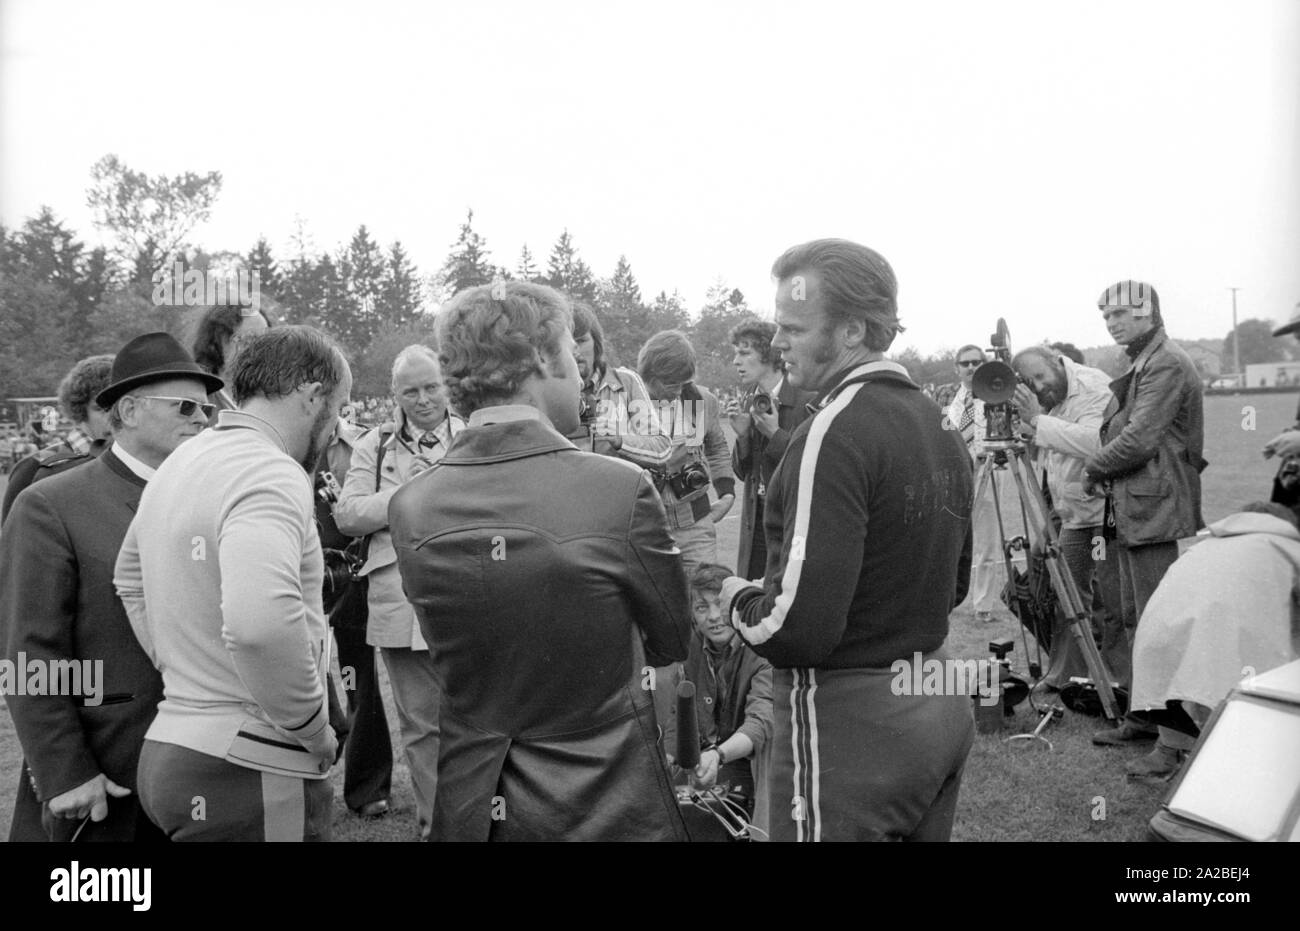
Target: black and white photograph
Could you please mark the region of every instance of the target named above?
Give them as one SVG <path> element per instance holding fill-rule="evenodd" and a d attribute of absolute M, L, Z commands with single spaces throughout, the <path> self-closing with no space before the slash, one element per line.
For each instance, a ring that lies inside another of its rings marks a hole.
<path fill-rule="evenodd" d="M 149 870 L 113 876 L 86 843 L 162 866 L 177 842 L 529 842 L 1102 844 L 1087 882 L 1098 903 L 1250 904 L 1250 866 L 1234 845 L 1300 841 L 1300 1 L 1271 0 L 587 2 L 0 0 L 0 839 L 56 867 L 33 898 L 150 910 Z"/>

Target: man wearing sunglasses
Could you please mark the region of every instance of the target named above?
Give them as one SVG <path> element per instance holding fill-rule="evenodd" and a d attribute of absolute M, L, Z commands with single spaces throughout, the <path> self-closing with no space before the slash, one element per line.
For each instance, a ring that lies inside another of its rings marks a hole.
<path fill-rule="evenodd" d="M 971 566 L 970 593 L 975 619 L 979 622 L 990 622 L 1005 580 L 1005 561 L 1002 549 L 1003 536 L 1009 540 L 1025 533 L 1012 479 L 1005 469 L 995 469 L 980 499 L 972 503 L 973 548 Z M 958 349 L 953 363 L 961 385 L 945 411 L 944 427 L 958 432 L 973 460 L 977 471 L 987 456 L 984 446 L 986 431 L 984 403 L 974 396 L 973 377 L 978 368 L 986 362 L 985 353 L 978 345 L 969 344 Z M 1014 559 L 1023 566 L 1023 556 Z"/>
<path fill-rule="evenodd" d="M 222 387 L 222 379 L 203 371 L 170 335 L 159 331 L 129 342 L 114 358 L 108 383 L 94 398 L 107 413 L 114 442 L 96 459 L 33 484 L 16 497 L 0 539 L 0 648 L 14 667 L 100 669 L 97 675 L 68 678 L 63 694 L 5 694 L 25 758 L 9 840 L 147 841 L 163 839 L 141 811 L 136 794 L 136 769 L 144 738 L 162 695 L 162 680 L 135 637 L 112 583 L 113 567 L 130 521 L 154 472 L 175 449 L 205 428 L 207 394 Z"/>

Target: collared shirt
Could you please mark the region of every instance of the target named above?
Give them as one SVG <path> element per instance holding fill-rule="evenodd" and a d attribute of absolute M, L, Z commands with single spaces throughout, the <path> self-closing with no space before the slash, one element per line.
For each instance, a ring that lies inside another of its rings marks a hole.
<path fill-rule="evenodd" d="M 137 476 L 147 482 L 155 476 L 156 469 L 149 466 L 138 458 L 128 452 L 121 443 L 115 442 L 112 448 L 115 456 Z"/>
<path fill-rule="evenodd" d="M 1129 360 L 1135 360 L 1141 353 L 1156 337 L 1163 330 L 1162 325 L 1158 324 L 1150 330 L 1136 338 L 1123 348 L 1126 355 Z"/>
<path fill-rule="evenodd" d="M 970 388 L 963 384 L 958 389 L 947 409 L 945 422 L 948 427 L 958 432 L 972 456 L 978 457 L 984 453 L 984 441 L 987 427 L 983 401 L 975 398 Z"/>
<path fill-rule="evenodd" d="M 245 427 L 254 429 L 276 445 L 279 450 L 288 454 L 287 444 L 280 433 L 271 423 L 260 417 L 245 410 L 237 409 L 226 409 L 218 412 L 217 428 Z"/>
<path fill-rule="evenodd" d="M 1101 450 L 1100 429 L 1106 408 L 1112 396 L 1109 376 L 1100 370 L 1080 365 L 1065 357 L 1059 357 L 1067 376 L 1066 396 L 1049 411 L 1040 414 L 1034 419 L 1036 460 L 1040 468 L 1045 468 L 1053 505 L 1068 529 L 1097 526 L 1102 523 L 1104 497 L 1088 495 L 1083 492 L 1085 460 Z"/>
<path fill-rule="evenodd" d="M 543 420 L 542 414 L 540 410 L 530 405 L 522 404 L 507 404 L 481 408 L 471 413 L 468 423 L 470 427 L 477 427 L 500 423 L 528 420 Z"/>
<path fill-rule="evenodd" d="M 399 427 L 396 434 L 398 441 L 403 443 L 409 452 L 421 456 L 421 449 L 428 449 L 441 444 L 444 452 L 456 432 L 452 429 L 452 415 L 447 411 L 440 422 L 433 428 L 421 431 L 415 429 L 402 412 L 398 414 Z M 431 445 L 425 447 L 420 447 L 427 437 Z"/>
<path fill-rule="evenodd" d="M 645 468 L 664 468 L 672 452 L 672 440 L 659 422 L 658 405 L 651 399 L 643 381 L 637 373 L 631 369 L 607 365 L 590 386 L 597 403 L 597 427 L 594 451 L 624 459 Z M 621 437 L 621 445 L 616 451 L 609 448 L 605 438 L 615 435 Z"/>

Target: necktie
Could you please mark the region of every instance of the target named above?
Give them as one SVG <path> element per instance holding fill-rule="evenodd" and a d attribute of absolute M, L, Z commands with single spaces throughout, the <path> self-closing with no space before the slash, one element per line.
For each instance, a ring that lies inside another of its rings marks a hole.
<path fill-rule="evenodd" d="M 421 436 L 418 442 L 418 446 L 425 451 L 433 448 L 437 445 L 439 441 L 433 431 L 425 431 Z"/>
<path fill-rule="evenodd" d="M 967 392 L 958 427 L 964 441 L 969 446 L 974 442 L 975 436 L 974 406 L 972 396 Z"/>

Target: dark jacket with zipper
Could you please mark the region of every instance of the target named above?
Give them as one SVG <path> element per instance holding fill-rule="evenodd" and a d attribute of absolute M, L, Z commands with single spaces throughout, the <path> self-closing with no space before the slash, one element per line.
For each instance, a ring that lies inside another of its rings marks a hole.
<path fill-rule="evenodd" d="M 743 733 L 754 743 L 750 757 L 724 763 L 717 782 L 739 781 L 751 787 L 762 775 L 757 765 L 773 731 L 772 682 L 772 665 L 748 648 L 740 637 L 734 637 L 721 652 L 715 652 L 698 632 L 693 635 L 688 658 L 685 664 L 672 666 L 670 675 L 660 680 L 658 687 L 673 693 L 682 677 L 696 685 L 696 717 L 701 749 L 722 744 L 738 731 Z M 663 745 L 666 752 L 675 756 L 677 735 L 676 702 L 664 729 Z"/>
<path fill-rule="evenodd" d="M 894 661 L 939 649 L 948 635 L 948 614 L 965 596 L 970 576 L 972 463 L 958 432 L 943 427 L 943 414 L 897 364 L 878 360 L 839 374 L 817 413 L 798 426 L 768 489 L 765 520 L 771 570 L 764 587 L 743 589 L 731 603 L 743 622 L 736 626 L 749 645 L 776 668 L 889 668 Z"/>
<path fill-rule="evenodd" d="M 117 458 L 111 446 L 97 459 L 33 484 L 19 495 L 0 535 L 0 639 L 5 660 L 47 663 L 60 660 L 102 661 L 101 704 L 88 705 L 84 696 L 5 696 L 25 756 L 27 778 L 19 788 L 10 840 L 51 840 L 41 828 L 41 804 L 102 774 L 134 793 L 122 799 L 109 798 L 109 820 L 87 826 L 80 840 L 135 840 L 137 832 L 136 769 L 144 738 L 162 697 L 162 679 L 137 641 L 112 582 L 117 555 L 146 483 Z M 52 825 L 60 840 L 78 826 L 75 821 L 59 820 Z"/>
<path fill-rule="evenodd" d="M 389 522 L 405 593 L 414 606 L 443 691 L 438 791 L 432 816 L 434 840 L 679 840 L 685 834 L 657 736 L 648 668 L 686 659 L 690 630 L 687 588 L 679 554 L 669 535 L 663 506 L 646 471 L 618 459 L 578 450 L 546 422 L 528 419 L 470 427 L 459 433 L 440 462 L 402 487 L 389 502 Z"/>

